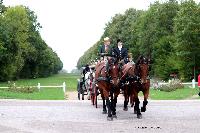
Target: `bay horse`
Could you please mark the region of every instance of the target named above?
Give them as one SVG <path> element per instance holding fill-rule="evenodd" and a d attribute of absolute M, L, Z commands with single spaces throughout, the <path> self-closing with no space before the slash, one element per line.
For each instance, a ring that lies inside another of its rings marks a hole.
<path fill-rule="evenodd" d="M 131 82 L 134 82 L 136 77 L 135 76 L 135 63 L 133 62 L 129 62 L 123 66 L 122 69 L 122 77 L 120 78 L 122 90 L 124 91 L 124 109 L 122 110 L 127 111 L 128 109 L 128 107 L 127 106 L 129 101 L 129 97 L 131 97 L 132 91 L 133 88 L 129 85 L 132 85 Z"/>
<path fill-rule="evenodd" d="M 96 66 L 95 69 L 95 77 L 96 85 L 100 91 L 103 102 L 103 114 L 106 114 L 108 108 L 108 113 L 107 120 L 111 121 L 112 119 L 117 117 L 116 114 L 116 108 L 117 98 L 120 92 L 120 90 L 118 86 L 119 82 L 119 70 L 118 63 L 116 59 L 112 57 L 107 57 L 108 61 L 109 70 L 107 72 L 106 66 L 106 62 L 104 61 L 99 62 Z M 109 96 L 111 96 L 111 100 L 110 101 Z M 106 100 L 106 105 L 105 103 Z M 107 106 L 107 110 L 106 108 Z"/>
<path fill-rule="evenodd" d="M 149 76 L 149 60 L 143 56 L 139 56 L 138 61 L 137 59 L 135 73 L 137 77 L 137 79 L 136 81 L 131 84 L 133 84 L 132 95 L 131 94 L 132 99 L 131 103 L 133 104 L 135 101 L 134 112 L 135 113 L 137 113 L 137 118 L 142 118 L 142 114 L 141 113 L 146 111 L 146 105 L 148 104 L 148 100 L 147 100 L 149 96 L 150 81 Z M 141 108 L 141 112 L 140 113 L 140 110 L 139 106 L 140 102 L 138 96 L 138 94 L 141 90 L 143 93 L 144 98 L 143 105 Z"/>
<path fill-rule="evenodd" d="M 134 113 L 137 114 L 137 118 L 141 119 L 142 117 L 142 116 L 141 112 L 145 112 L 146 110 L 146 106 L 148 102 L 147 100 L 149 95 L 150 81 L 148 77 L 149 71 L 149 63 L 147 59 L 143 56 L 139 56 L 138 60 L 136 62 L 134 72 L 132 68 L 128 71 L 126 71 L 130 68 L 129 64 L 128 66 L 124 66 L 124 70 L 123 72 L 124 76 L 122 80 L 122 81 L 125 80 L 123 87 L 124 91 L 124 111 L 127 111 L 128 109 L 127 104 L 128 106 L 129 98 L 130 96 L 130 99 L 131 106 L 132 108 L 135 102 L 134 110 Z M 139 99 L 138 94 L 141 90 L 142 91 L 144 96 L 143 106 L 141 107 L 141 111 L 139 107 L 140 102 Z"/>

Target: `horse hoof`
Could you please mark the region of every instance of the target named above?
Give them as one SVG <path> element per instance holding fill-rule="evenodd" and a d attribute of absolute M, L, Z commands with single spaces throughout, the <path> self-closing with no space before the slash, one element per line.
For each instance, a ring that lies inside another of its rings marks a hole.
<path fill-rule="evenodd" d="M 103 114 L 107 114 L 107 111 L 105 110 L 101 113 Z"/>
<path fill-rule="evenodd" d="M 111 116 L 112 117 L 107 117 L 108 122 L 109 121 L 113 121 L 113 117 Z"/>
<path fill-rule="evenodd" d="M 138 114 L 137 117 L 138 119 L 142 119 L 142 114 Z"/>
<path fill-rule="evenodd" d="M 125 108 L 122 110 L 127 111 L 128 111 L 128 108 Z"/>
<path fill-rule="evenodd" d="M 141 112 L 145 112 L 146 110 L 146 108 L 142 107 L 141 108 Z"/>
<path fill-rule="evenodd" d="M 117 115 L 112 115 L 112 117 L 117 119 Z"/>

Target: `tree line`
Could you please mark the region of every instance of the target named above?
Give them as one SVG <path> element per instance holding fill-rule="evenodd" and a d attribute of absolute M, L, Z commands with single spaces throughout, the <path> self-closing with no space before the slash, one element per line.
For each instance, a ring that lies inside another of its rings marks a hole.
<path fill-rule="evenodd" d="M 148 10 L 138 10 L 131 8 L 126 10 L 124 14 L 117 14 L 106 24 L 104 32 L 99 41 L 86 51 L 83 56 L 80 57 L 77 63 L 77 67 L 79 68 L 85 64 L 86 64 L 98 57 L 97 54 L 99 46 L 102 45 L 102 41 L 104 37 L 109 36 L 112 40 L 112 44 L 116 45 L 117 38 L 121 38 L 124 42 L 125 47 L 127 47 L 132 54 L 135 60 L 139 55 L 143 55 L 151 59 L 151 76 L 167 80 L 172 73 L 177 74 L 180 79 L 185 81 L 190 80 L 195 76 L 200 73 L 200 21 L 200 4 L 196 3 L 192 0 L 190 0 L 179 2 L 175 0 L 169 0 L 161 4 L 158 0 L 155 3 L 151 4 Z"/>
<path fill-rule="evenodd" d="M 30 78 L 45 77 L 56 73 L 61 70 L 63 66 L 62 62 L 56 53 L 46 43 L 41 37 L 39 31 L 41 27 L 40 23 L 37 21 L 37 17 L 34 12 L 29 9 L 28 7 L 20 6 L 11 7 L 7 7 L 3 4 L 3 0 L 0 0 L 0 81 L 15 80 L 21 78 Z"/>

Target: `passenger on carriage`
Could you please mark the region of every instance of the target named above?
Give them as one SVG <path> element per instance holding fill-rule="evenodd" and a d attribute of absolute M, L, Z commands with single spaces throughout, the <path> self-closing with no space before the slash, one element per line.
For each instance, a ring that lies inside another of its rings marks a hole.
<path fill-rule="evenodd" d="M 123 65 L 127 63 L 128 61 L 128 52 L 127 47 L 126 49 L 123 45 L 123 43 L 121 39 L 117 39 L 117 48 L 116 46 L 113 50 L 114 57 L 116 57 L 118 61 L 119 64 Z"/>
<path fill-rule="evenodd" d="M 113 50 L 113 56 L 116 57 L 120 68 L 120 74 L 119 74 L 121 78 L 122 69 L 123 65 L 127 63 L 128 63 L 128 52 L 127 48 L 123 47 L 123 43 L 121 39 L 117 39 L 117 45 Z"/>

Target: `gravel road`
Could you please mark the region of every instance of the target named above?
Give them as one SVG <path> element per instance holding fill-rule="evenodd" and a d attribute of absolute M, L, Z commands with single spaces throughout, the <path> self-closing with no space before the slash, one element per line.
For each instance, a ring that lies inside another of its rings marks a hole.
<path fill-rule="evenodd" d="M 123 100 L 118 101 L 117 106 L 117 112 L 118 118 L 111 121 L 106 120 L 107 115 L 101 114 L 102 110 L 101 101 L 99 101 L 99 108 L 94 108 L 88 100 L 83 101 L 73 100 L 54 101 L 22 100 L 0 100 L 0 133 L 69 133 L 73 132 L 88 133 L 120 133 L 134 132 L 155 133 L 155 132 L 162 133 L 200 133 L 200 100 L 161 101 L 150 100 L 148 105 L 147 112 L 143 113 L 143 119 L 137 119 L 135 114 L 133 114 L 133 108 L 129 108 L 128 112 L 123 111 Z"/>

